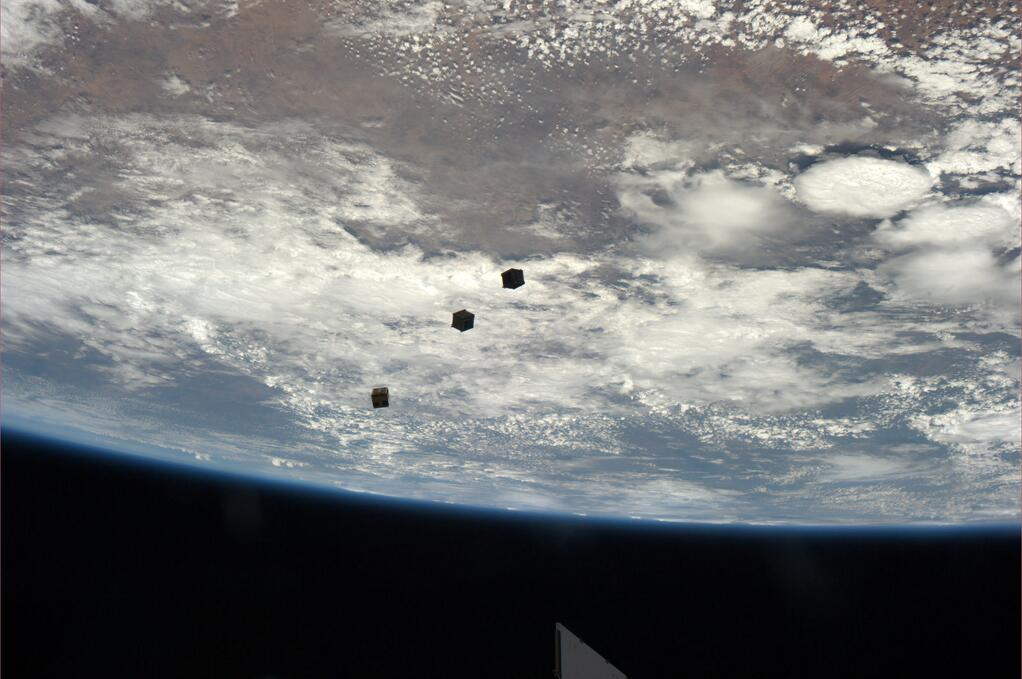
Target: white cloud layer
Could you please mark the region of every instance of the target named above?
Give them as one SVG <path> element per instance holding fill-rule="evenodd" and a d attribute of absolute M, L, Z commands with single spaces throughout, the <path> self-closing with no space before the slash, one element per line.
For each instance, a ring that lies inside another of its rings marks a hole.
<path fill-rule="evenodd" d="M 1022 127 L 1016 113 L 1009 117 L 1002 118 L 998 121 L 987 121 L 967 119 L 956 124 L 945 139 L 942 151 L 926 164 L 933 176 L 943 173 L 966 175 L 999 170 L 1006 171 L 1016 176 L 1022 172 Z"/>
<path fill-rule="evenodd" d="M 0 12 L 4 20 L 0 23 L 0 58 L 8 68 L 14 66 L 29 67 L 45 71 L 37 59 L 39 47 L 53 46 L 76 41 L 76 28 L 68 33 L 60 19 L 65 14 L 73 19 L 69 24 L 74 27 L 77 22 L 91 22 L 97 24 L 110 24 L 114 18 L 141 19 L 158 6 L 174 4 L 175 0 L 109 0 L 101 5 L 85 0 L 0 0 Z"/>
<path fill-rule="evenodd" d="M 687 177 L 677 170 L 621 177 L 621 202 L 655 229 L 644 252 L 612 249 L 586 257 L 564 251 L 522 263 L 528 284 L 514 293 L 499 288 L 499 271 L 509 265 L 478 251 L 427 259 L 416 247 L 373 250 L 344 227 L 358 222 L 385 236 L 443 227 L 420 209 L 420 187 L 401 178 L 397 162 L 355 142 L 324 136 L 302 123 L 248 128 L 201 118 L 121 117 L 64 117 L 40 125 L 27 144 L 8 148 L 7 160 L 20 179 L 8 186 L 3 288 L 5 350 L 30 352 L 49 335 L 73 338 L 103 378 L 134 395 L 119 402 L 107 393 L 94 405 L 89 394 L 6 379 L 4 398 L 33 396 L 38 411 L 79 411 L 92 428 L 136 426 L 135 437 L 150 444 L 174 415 L 167 406 L 140 419 L 129 413 L 156 388 L 171 390 L 188 375 L 223 371 L 266 385 L 269 403 L 317 443 L 277 450 L 254 434 L 248 439 L 258 462 L 275 471 L 380 492 L 485 503 L 498 496 L 505 504 L 716 520 L 742 514 L 735 478 L 775 482 L 770 470 L 755 471 L 735 450 L 825 450 L 867 436 L 930 405 L 925 392 L 906 399 L 898 375 L 870 375 L 847 381 L 829 363 L 800 360 L 794 346 L 853 361 L 892 360 L 934 347 L 900 339 L 934 327 L 903 312 L 919 304 L 972 302 L 1005 295 L 1012 275 L 984 251 L 955 254 L 929 250 L 899 258 L 883 272 L 895 282 L 890 317 L 879 312 L 841 313 L 827 303 L 871 278 L 871 272 L 814 268 L 763 270 L 708 263 L 694 250 L 754 247 L 756 235 L 790 228 L 791 207 L 771 188 L 736 182 L 717 172 Z M 110 171 L 76 176 L 67 186 L 38 181 L 39 173 L 75 166 L 99 148 L 116 148 Z M 698 482 L 645 459 L 665 455 L 676 464 L 712 458 L 722 471 Z M 835 480 L 883 476 L 893 469 L 854 457 L 836 458 Z M 874 409 L 821 418 L 819 408 L 851 399 L 878 404 Z M 218 435 L 215 459 L 244 460 L 246 442 Z M 477 313 L 476 328 L 462 335 L 448 327 L 451 311 L 465 307 Z M 392 408 L 377 413 L 368 407 L 368 391 L 379 383 L 391 386 Z M 189 441 L 189 456 L 203 455 L 202 433 L 175 424 L 175 440 Z M 96 217 L 78 203 L 105 191 L 117 207 Z M 600 467 L 624 461 L 644 469 L 614 476 Z M 993 411 L 1000 391 L 976 400 L 976 411 Z M 677 439 L 636 441 L 635 432 L 659 431 Z M 942 328 L 969 331 L 969 321 L 950 318 Z"/>
<path fill-rule="evenodd" d="M 858 454 L 839 454 L 825 460 L 830 468 L 821 475 L 821 480 L 828 482 L 861 482 L 887 479 L 903 475 L 909 471 L 908 465 L 899 460 L 870 455 Z"/>
<path fill-rule="evenodd" d="M 791 228 L 796 224 L 796 217 L 789 203 L 774 188 L 738 182 L 728 178 L 720 170 L 691 176 L 679 170 L 666 170 L 642 176 L 632 174 L 619 176 L 619 200 L 623 211 L 636 221 L 656 227 L 654 232 L 640 241 L 648 253 L 660 256 L 691 250 L 737 251 L 754 249 L 757 245 L 756 236 Z"/>
<path fill-rule="evenodd" d="M 897 296 L 938 304 L 965 305 L 1006 305 L 1010 310 L 1010 324 L 1017 324 L 1018 313 L 1020 274 L 1018 257 L 1007 265 L 1001 265 L 987 249 L 969 249 L 965 250 L 926 250 L 887 260 L 880 271 L 894 279 Z"/>
<path fill-rule="evenodd" d="M 988 411 L 977 411 L 966 406 L 937 416 L 921 416 L 915 419 L 915 425 L 928 432 L 934 440 L 956 445 L 964 452 L 971 455 L 980 455 L 1001 449 L 1018 448 L 1022 443 L 1022 428 L 1018 425 L 1022 419 L 1022 411 L 1018 408 Z"/>
<path fill-rule="evenodd" d="M 925 206 L 915 210 L 896 223 L 886 222 L 873 234 L 878 243 L 893 250 L 902 250 L 925 246 L 948 247 L 965 245 L 1014 248 L 1019 242 L 1019 221 L 1000 206 L 986 202 L 979 202 L 967 205 L 954 205 L 942 204 Z"/>
<path fill-rule="evenodd" d="M 710 263 L 803 228 L 783 163 L 720 164 L 728 171 L 690 175 L 694 145 L 649 131 L 632 134 L 613 167 L 655 171 L 616 178 L 624 213 L 652 230 L 635 248 L 615 247 L 588 256 L 561 251 L 522 263 L 471 251 L 431 260 L 415 247 L 374 250 L 352 233 L 405 241 L 446 226 L 424 208 L 417 172 L 357 141 L 342 141 L 304 124 L 242 125 L 150 116 L 53 119 L 4 152 L 14 179 L 5 189 L 4 351 L 56 366 L 61 352 L 41 353 L 53 341 L 74 345 L 75 357 L 52 382 L 5 371 L 5 404 L 29 404 L 51 422 L 76 422 L 131 444 L 171 439 L 195 458 L 406 496 L 551 509 L 717 520 L 760 518 L 770 502 L 786 518 L 799 503 L 886 518 L 1016 516 L 1017 366 L 1008 355 L 987 366 L 982 334 L 1017 333 L 1019 261 L 999 262 L 991 250 L 1017 244 L 1005 215 L 1017 221 L 1017 192 L 955 205 L 922 205 L 940 173 L 960 174 L 962 182 L 1002 182 L 1018 173 L 1017 74 L 999 72 L 986 57 L 1019 53 L 1017 35 L 987 20 L 937 37 L 924 51 L 903 57 L 882 41 L 873 17 L 825 27 L 818 8 L 790 12 L 753 0 L 736 13 L 708 0 L 630 0 L 615 4 L 583 2 L 553 14 L 522 3 L 503 3 L 506 22 L 471 32 L 438 2 L 380 4 L 364 15 L 324 25 L 404 58 L 388 64 L 386 77 L 436 93 L 457 80 L 457 102 L 474 93 L 525 108 L 521 90 L 487 88 L 473 40 L 493 38 L 529 63 L 530 74 L 590 64 L 593 59 L 622 63 L 656 39 L 692 50 L 790 48 L 844 65 L 857 62 L 886 73 L 927 102 L 949 102 L 985 119 L 960 122 L 923 169 L 868 157 L 820 162 L 794 180 L 798 199 L 813 211 L 857 218 L 911 214 L 877 231 L 872 242 L 898 254 L 875 271 L 847 262 L 801 260 L 779 271 Z M 55 20 L 62 11 L 111 25 L 117 16 L 139 19 L 160 2 L 114 0 L 102 9 L 84 0 L 4 0 L 3 64 L 40 68 L 36 48 L 75 39 Z M 302 445 L 282 446 L 272 433 L 217 431 L 217 423 L 189 424 L 161 396 L 200 378 L 218 387 L 236 379 L 256 394 L 263 413 L 281 414 Z M 969 453 L 950 477 L 891 456 L 873 443 L 913 425 L 942 460 L 948 446 Z M 906 478 L 969 491 L 969 506 L 883 481 Z M 949 360 L 967 374 L 918 379 L 910 375 L 914 360 Z M 500 289 L 495 273 L 512 263 L 525 266 L 528 285 L 513 293 Z M 463 306 L 478 312 L 476 329 L 461 335 L 448 327 L 450 311 Z M 367 391 L 378 383 L 392 386 L 392 409 L 371 411 Z M 168 93 L 188 99 L 188 83 L 162 71 L 157 81 Z M 863 286 L 883 300 L 835 310 Z M 63 382 L 85 366 L 99 376 L 81 390 Z M 882 131 L 891 120 L 871 110 L 863 123 Z M 240 7 L 229 0 L 214 11 L 229 19 Z M 541 213 L 532 232 L 556 234 Z M 874 486 L 822 490 L 816 482 Z M 869 236 L 836 230 L 833 242 Z M 972 307 L 996 305 L 994 321 Z M 768 490 L 750 502 L 754 482 Z"/>
<path fill-rule="evenodd" d="M 808 207 L 817 212 L 847 215 L 857 217 L 887 217 L 917 204 L 929 191 L 934 180 L 925 169 L 914 167 L 905 163 L 869 157 L 850 157 L 825 161 L 814 165 L 793 179 L 798 198 Z"/>

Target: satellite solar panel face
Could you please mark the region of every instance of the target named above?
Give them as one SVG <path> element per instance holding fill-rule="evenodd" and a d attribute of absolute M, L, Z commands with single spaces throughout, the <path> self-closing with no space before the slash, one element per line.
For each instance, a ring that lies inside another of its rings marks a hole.
<path fill-rule="evenodd" d="M 555 629 L 555 674 L 560 679 L 627 679 L 626 675 L 613 666 L 561 624 L 556 622 Z"/>

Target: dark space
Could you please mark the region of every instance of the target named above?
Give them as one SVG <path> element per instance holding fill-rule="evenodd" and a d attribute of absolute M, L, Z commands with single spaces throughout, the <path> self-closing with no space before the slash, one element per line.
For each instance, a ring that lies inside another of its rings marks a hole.
<path fill-rule="evenodd" d="M 1020 548 L 1019 527 L 824 529 L 652 525 L 463 509 L 331 493 L 128 458 L 5 430 L 2 441 L 2 670 L 5 677 L 161 676 L 184 677 L 552 677 L 554 622 L 562 622 L 631 678 L 745 676 L 824 677 L 1019 677 Z"/>

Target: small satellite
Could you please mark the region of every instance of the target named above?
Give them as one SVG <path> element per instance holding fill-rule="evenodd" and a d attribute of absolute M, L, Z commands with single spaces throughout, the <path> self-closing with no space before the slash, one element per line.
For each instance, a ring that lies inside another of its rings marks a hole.
<path fill-rule="evenodd" d="M 462 332 L 470 329 L 474 327 L 474 314 L 464 309 L 454 313 L 453 316 L 452 326 Z"/>
<path fill-rule="evenodd" d="M 503 284 L 503 288 L 515 289 L 524 285 L 524 273 L 522 269 L 511 268 L 501 274 Z"/>
<path fill-rule="evenodd" d="M 558 679 L 627 679 L 626 675 L 613 666 L 575 635 L 560 623 L 555 623 L 555 661 L 554 676 Z"/>
<path fill-rule="evenodd" d="M 387 387 L 379 387 L 373 389 L 371 395 L 372 404 L 374 408 L 389 407 L 389 392 Z"/>

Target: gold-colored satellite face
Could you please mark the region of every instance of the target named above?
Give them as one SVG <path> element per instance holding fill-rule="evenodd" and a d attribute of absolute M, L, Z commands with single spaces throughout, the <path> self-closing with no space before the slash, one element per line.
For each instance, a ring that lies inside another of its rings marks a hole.
<path fill-rule="evenodd" d="M 2 323 L 5 420 L 157 453 L 156 432 L 178 431 L 181 459 L 205 465 L 239 464 L 310 482 L 473 505 L 685 521 L 792 523 L 959 522 L 1017 519 L 1019 488 L 1019 7 L 1013 2 L 915 4 L 714 0 L 380 2 L 91 0 L 85 3 L 5 4 L 0 89 L 4 134 Z"/>

